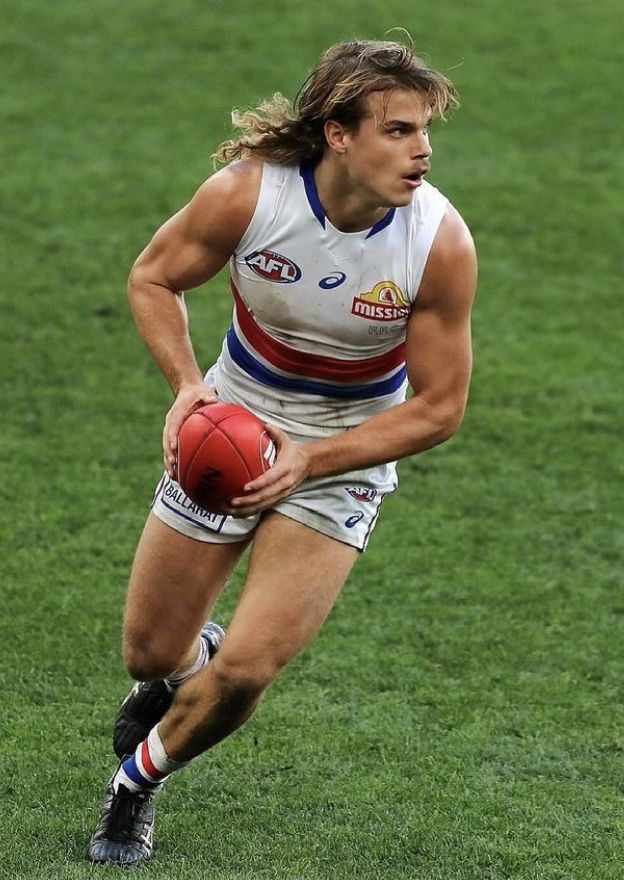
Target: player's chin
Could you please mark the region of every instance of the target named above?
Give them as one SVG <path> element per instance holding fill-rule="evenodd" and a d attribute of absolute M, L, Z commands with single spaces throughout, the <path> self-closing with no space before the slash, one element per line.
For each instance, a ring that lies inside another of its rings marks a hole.
<path fill-rule="evenodd" d="M 411 204 L 414 197 L 415 189 L 408 187 L 404 187 L 399 191 L 394 194 L 392 206 L 397 208 L 407 206 Z"/>

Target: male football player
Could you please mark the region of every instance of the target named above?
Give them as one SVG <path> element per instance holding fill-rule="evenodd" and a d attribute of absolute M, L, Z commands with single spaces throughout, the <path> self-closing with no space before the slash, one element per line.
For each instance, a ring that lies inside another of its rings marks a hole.
<path fill-rule="evenodd" d="M 124 656 L 129 673 L 139 681 L 122 706 L 115 727 L 114 746 L 122 761 L 107 787 L 103 810 L 88 853 L 91 862 L 133 865 L 152 855 L 153 798 L 168 776 L 242 726 L 282 669 L 318 632 L 375 525 L 383 498 L 397 486 L 395 461 L 443 442 L 457 430 L 464 412 L 471 368 L 470 312 L 476 286 L 476 257 L 470 233 L 454 206 L 426 180 L 432 153 L 429 135 L 431 119 L 447 116 L 457 102 L 453 85 L 404 46 L 393 42 L 357 41 L 333 45 L 318 62 L 292 107 L 279 95 L 256 110 L 234 116 L 241 136 L 221 146 L 216 158 L 229 163 L 201 186 L 190 202 L 163 225 L 132 267 L 128 290 L 137 329 L 175 393 L 163 433 L 165 472 L 138 547 L 130 579 L 124 631 Z M 182 422 L 194 409 L 217 399 L 246 406 L 265 422 L 278 450 L 275 467 L 249 484 L 222 517 L 197 509 L 176 482 L 176 437 Z M 204 376 L 197 363 L 189 335 L 183 292 L 203 284 L 228 263 L 234 304 L 233 320 L 216 363 Z M 253 544 L 245 586 L 227 633 L 205 622 L 226 579 L 249 543 Z M 408 381 L 414 394 L 405 400 Z"/>

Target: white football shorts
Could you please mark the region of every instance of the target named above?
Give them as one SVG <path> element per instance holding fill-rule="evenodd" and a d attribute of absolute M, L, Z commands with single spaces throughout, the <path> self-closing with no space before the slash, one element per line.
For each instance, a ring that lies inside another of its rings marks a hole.
<path fill-rule="evenodd" d="M 365 550 L 378 517 L 383 498 L 397 488 L 396 465 L 391 463 L 371 468 L 305 482 L 288 497 L 273 508 L 277 512 L 361 551 Z M 208 513 L 188 498 L 179 485 L 165 474 L 157 487 L 151 511 L 167 525 L 193 539 L 211 543 L 235 542 L 251 537 L 262 515 L 240 518 Z"/>

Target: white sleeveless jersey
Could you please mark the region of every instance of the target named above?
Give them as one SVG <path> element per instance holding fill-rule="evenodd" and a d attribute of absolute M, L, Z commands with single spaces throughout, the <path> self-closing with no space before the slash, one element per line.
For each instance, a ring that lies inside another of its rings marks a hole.
<path fill-rule="evenodd" d="M 235 302 L 233 320 L 218 361 L 207 377 L 224 399 L 247 406 L 261 418 L 299 437 L 323 437 L 356 425 L 372 415 L 404 400 L 407 383 L 404 350 L 407 320 L 421 282 L 429 252 L 448 203 L 439 191 L 424 181 L 409 206 L 392 209 L 373 228 L 349 234 L 336 229 L 327 218 L 318 197 L 312 166 L 284 167 L 264 163 L 259 196 L 253 217 L 230 262 L 231 286 Z"/>

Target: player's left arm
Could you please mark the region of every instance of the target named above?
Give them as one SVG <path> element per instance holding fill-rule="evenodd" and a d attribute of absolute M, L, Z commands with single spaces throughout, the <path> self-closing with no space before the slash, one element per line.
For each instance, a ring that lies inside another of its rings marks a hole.
<path fill-rule="evenodd" d="M 249 485 L 248 494 L 232 505 L 238 515 L 249 515 L 272 506 L 290 493 L 304 480 L 341 473 L 399 459 L 428 449 L 443 442 L 453 435 L 460 425 L 466 405 L 472 362 L 470 315 L 476 289 L 477 265 L 474 243 L 466 224 L 450 204 L 436 236 L 414 307 L 408 321 L 406 344 L 406 362 L 410 384 L 415 393 L 409 400 L 372 417 L 353 429 L 326 439 L 300 444 L 292 442 L 283 431 L 268 427 L 279 449 L 276 465 L 264 475 Z"/>

